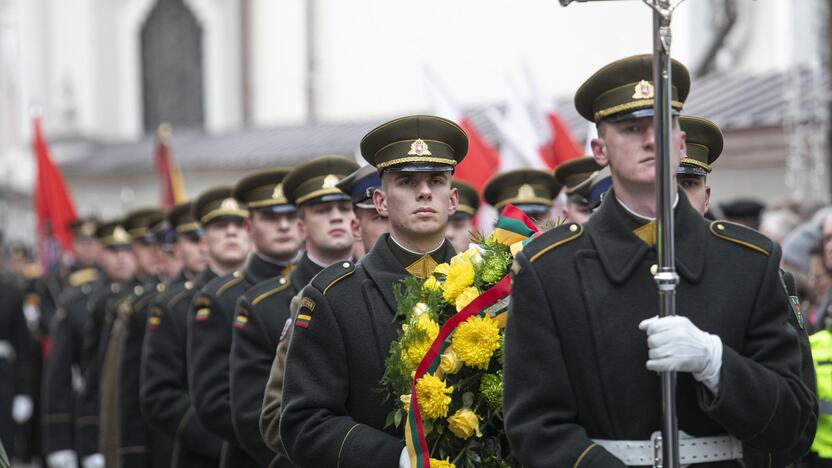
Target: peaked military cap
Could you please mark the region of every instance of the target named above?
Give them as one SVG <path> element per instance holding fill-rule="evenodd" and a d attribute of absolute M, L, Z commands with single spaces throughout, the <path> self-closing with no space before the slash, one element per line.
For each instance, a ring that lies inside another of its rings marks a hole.
<path fill-rule="evenodd" d="M 128 213 L 123 222 L 123 227 L 126 229 L 132 240 L 140 240 L 144 242 L 151 243 L 156 242 L 156 238 L 154 228 L 165 219 L 165 213 L 159 208 L 148 207 L 134 210 Z"/>
<path fill-rule="evenodd" d="M 468 138 L 463 129 L 454 122 L 440 117 L 424 115 L 414 115 L 395 119 L 378 126 L 365 135 L 360 144 L 361 153 L 365 160 L 380 171 L 410 171 L 414 172 L 451 171 L 464 159 L 468 149 Z"/>
<path fill-rule="evenodd" d="M 722 152 L 723 146 L 723 135 L 719 127 L 711 121 L 700 117 L 682 115 L 679 119 L 681 130 L 686 133 L 686 153 L 682 159 L 677 173 L 707 176 L 712 170 L 712 165 Z"/>
<path fill-rule="evenodd" d="M 372 201 L 373 192 L 377 189 L 381 187 L 381 179 L 379 173 L 373 166 L 368 165 L 360 168 L 341 180 L 336 185 L 339 189 L 349 195 L 352 200 L 353 205 L 359 208 L 373 209 L 374 205 Z"/>
<path fill-rule="evenodd" d="M 578 187 L 575 192 L 586 200 L 590 208 L 593 209 L 599 205 L 607 191 L 612 187 L 612 180 L 610 168 L 607 166 L 601 169 L 590 177 L 586 182 Z"/>
<path fill-rule="evenodd" d="M 471 218 L 475 215 L 480 204 L 480 198 L 478 193 L 474 187 L 467 183 L 460 180 L 454 179 L 452 182 L 452 187 L 458 189 L 458 203 L 457 210 L 452 217 L 466 216 Z"/>
<path fill-rule="evenodd" d="M 567 161 L 557 166 L 554 172 L 554 176 L 557 182 L 563 186 L 565 194 L 570 195 L 580 191 L 584 186 L 588 186 L 591 182 L 592 177 L 599 172 L 602 168 L 592 156 L 586 156 Z"/>
<path fill-rule="evenodd" d="M 71 221 L 68 225 L 73 235 L 76 239 L 94 239 L 98 220 L 92 217 L 82 218 L 84 217 Z"/>
<path fill-rule="evenodd" d="M 176 204 L 167 214 L 167 220 L 176 232 L 178 234 L 195 234 L 198 236 L 202 234 L 201 226 L 195 217 L 192 211 L 192 207 L 193 203 L 190 201 L 189 201 Z"/>
<path fill-rule="evenodd" d="M 653 116 L 655 86 L 653 82 L 653 70 L 652 55 L 644 54 L 629 57 L 612 62 L 599 70 L 583 83 L 576 93 L 574 100 L 576 109 L 583 117 L 592 122 L 610 121 Z M 671 107 L 676 113 L 681 111 L 690 89 L 690 75 L 686 67 L 676 60 L 671 61 Z"/>
<path fill-rule="evenodd" d="M 345 200 L 351 200 L 350 196 L 337 187 L 338 182 L 359 168 L 358 164 L 353 160 L 343 156 L 330 155 L 318 157 L 295 167 L 286 177 L 283 181 L 283 188 L 289 202 L 297 206 L 309 204 Z"/>
<path fill-rule="evenodd" d="M 290 168 L 277 168 L 271 170 L 261 171 L 243 178 L 237 183 L 232 192 L 232 196 L 246 205 L 251 210 L 262 210 L 277 213 L 285 213 L 295 211 L 295 206 L 289 202 L 284 192 L 283 182 L 286 176 L 290 172 Z"/>
<path fill-rule="evenodd" d="M 203 227 L 217 218 L 226 216 L 244 218 L 248 217 L 248 210 L 242 206 L 240 202 L 232 196 L 232 188 L 227 186 L 222 186 L 209 189 L 198 196 L 191 206 L 193 215 Z"/>
<path fill-rule="evenodd" d="M 103 247 L 117 249 L 130 247 L 131 237 L 120 220 L 116 220 L 99 224 L 96 229 L 95 235 Z"/>
<path fill-rule="evenodd" d="M 542 213 L 549 210 L 553 204 L 553 199 L 559 194 L 561 187 L 551 173 L 536 169 L 517 169 L 493 176 L 487 183 L 484 189 L 484 199 L 498 210 L 510 202 L 528 214 Z"/>

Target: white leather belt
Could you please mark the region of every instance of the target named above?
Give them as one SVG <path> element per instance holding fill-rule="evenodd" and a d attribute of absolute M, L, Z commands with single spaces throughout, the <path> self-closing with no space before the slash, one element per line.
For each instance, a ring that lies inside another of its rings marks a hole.
<path fill-rule="evenodd" d="M 11 361 L 15 359 L 16 355 L 15 351 L 13 347 L 9 341 L 5 340 L 0 340 L 0 359 L 5 359 Z"/>
<path fill-rule="evenodd" d="M 680 463 L 683 468 L 690 464 L 715 462 L 741 459 L 743 455 L 742 443 L 737 438 L 728 435 L 705 437 L 692 437 L 680 430 L 679 435 L 679 453 Z M 651 440 L 602 440 L 594 439 L 595 443 L 605 449 L 628 466 L 651 466 L 657 468 L 662 468 L 662 443 L 661 432 L 656 432 L 651 435 Z"/>

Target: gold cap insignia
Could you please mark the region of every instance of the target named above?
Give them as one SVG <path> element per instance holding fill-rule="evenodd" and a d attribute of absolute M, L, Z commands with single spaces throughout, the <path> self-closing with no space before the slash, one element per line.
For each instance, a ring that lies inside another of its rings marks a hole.
<path fill-rule="evenodd" d="M 81 235 L 90 237 L 94 235 L 95 231 L 95 224 L 91 222 L 85 222 L 83 223 L 82 223 L 79 229 Z"/>
<path fill-rule="evenodd" d="M 285 196 L 283 190 L 282 184 L 277 184 L 274 189 L 272 196 L 273 199 L 285 199 Z"/>
<path fill-rule="evenodd" d="M 653 84 L 645 80 L 641 80 L 640 82 L 635 85 L 634 92 L 632 99 L 650 99 L 654 97 L 654 88 Z"/>
<path fill-rule="evenodd" d="M 230 198 L 225 198 L 222 202 L 220 206 L 221 209 L 230 210 L 239 210 L 240 206 L 237 200 L 233 198 L 229 197 Z"/>
<path fill-rule="evenodd" d="M 112 236 L 113 241 L 117 243 L 125 243 L 130 242 L 130 237 L 126 230 L 121 226 L 116 226 L 113 231 Z"/>
<path fill-rule="evenodd" d="M 330 189 L 335 188 L 337 183 L 338 183 L 339 179 L 338 177 L 332 174 L 328 174 L 323 180 L 322 188 L 325 189 Z"/>
<path fill-rule="evenodd" d="M 426 142 L 421 139 L 416 139 L 411 145 L 410 152 L 409 150 L 408 155 L 419 156 L 432 156 L 432 155 Z"/>
<path fill-rule="evenodd" d="M 523 184 L 518 188 L 517 196 L 518 200 L 530 200 L 535 198 L 535 194 L 534 190 L 531 185 L 527 184 Z"/>

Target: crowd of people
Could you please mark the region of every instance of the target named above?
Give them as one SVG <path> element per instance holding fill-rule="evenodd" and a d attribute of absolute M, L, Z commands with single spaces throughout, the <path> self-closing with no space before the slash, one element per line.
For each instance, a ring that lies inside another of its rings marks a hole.
<path fill-rule="evenodd" d="M 659 372 L 678 371 L 678 404 L 683 466 L 778 466 L 832 463 L 832 443 L 818 422 L 832 393 L 826 369 L 832 350 L 832 207 L 765 205 L 751 199 L 713 205 L 707 179 L 722 151 L 723 135 L 715 122 L 682 113 L 691 79 L 683 65 L 673 61 L 673 166 L 679 189 L 674 198 L 678 284 L 677 317 L 657 318 L 656 273 L 654 90 L 650 55 L 625 58 L 600 69 L 575 93 L 577 111 L 599 128 L 590 156 L 565 162 L 552 171 L 520 169 L 495 175 L 480 192 L 452 175 L 469 146 L 465 132 L 456 123 L 430 115 L 407 116 L 381 124 L 360 141 L 363 168 L 350 158 L 325 155 L 291 167 L 265 169 L 226 186 L 215 187 L 169 209 L 145 206 L 113 219 L 80 218 L 72 223 L 73 247 L 59 268 L 43 272 L 23 245 L 9 245 L 4 254 L 0 308 L 0 440 L 12 459 L 41 459 L 50 468 L 153 467 L 411 467 L 402 428 L 384 423 L 393 403 L 377 392 L 389 346 L 397 334 L 395 284 L 409 275 L 426 281 L 457 252 L 467 250 L 481 200 L 498 210 L 513 204 L 545 231 L 516 254 L 504 349 L 505 436 L 515 458 L 525 467 L 654 466 L 654 433 L 661 428 Z"/>

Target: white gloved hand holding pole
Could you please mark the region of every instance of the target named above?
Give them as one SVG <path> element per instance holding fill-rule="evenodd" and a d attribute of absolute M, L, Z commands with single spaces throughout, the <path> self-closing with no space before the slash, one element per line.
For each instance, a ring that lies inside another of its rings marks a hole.
<path fill-rule="evenodd" d="M 76 455 L 73 450 L 61 450 L 50 453 L 46 455 L 46 460 L 48 468 L 78 468 L 78 463 Z"/>
<path fill-rule="evenodd" d="M 703 331 L 696 327 L 687 317 L 680 316 L 664 317 L 654 317 L 643 321 L 639 324 L 639 328 L 647 333 L 647 339 L 649 351 L 649 358 L 646 364 L 648 370 L 659 372 L 673 371 L 682 372 L 690 372 L 696 380 L 703 383 L 713 394 L 717 394 L 719 387 L 719 381 L 722 359 L 723 344 L 718 336 Z"/>
<path fill-rule="evenodd" d="M 84 457 L 82 460 L 82 468 L 105 468 L 105 460 L 103 454 L 97 453 Z"/>
<path fill-rule="evenodd" d="M 16 395 L 13 400 L 12 409 L 12 416 L 15 422 L 19 424 L 25 423 L 31 418 L 33 410 L 33 403 L 31 398 L 26 395 Z"/>

